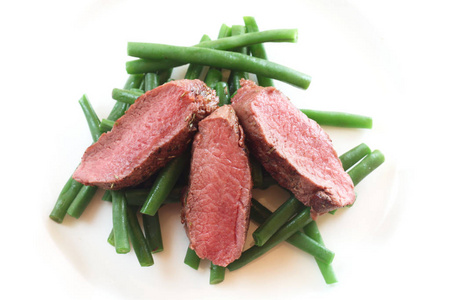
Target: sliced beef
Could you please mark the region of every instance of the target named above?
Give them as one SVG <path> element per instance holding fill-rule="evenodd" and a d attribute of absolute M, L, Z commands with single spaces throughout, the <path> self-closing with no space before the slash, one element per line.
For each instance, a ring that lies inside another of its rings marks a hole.
<path fill-rule="evenodd" d="M 244 135 L 234 111 L 230 105 L 226 105 L 219 108 L 199 123 L 199 130 L 194 139 L 192 153 L 191 169 L 188 189 L 183 201 L 182 221 L 185 225 L 186 231 L 190 241 L 190 246 L 200 258 L 205 258 L 220 266 L 225 266 L 236 259 L 241 255 L 244 245 L 248 228 L 252 185 L 251 174 L 247 151 L 244 145 Z"/>
<path fill-rule="evenodd" d="M 246 134 L 247 144 L 252 154 L 256 156 L 263 166 L 280 185 L 290 190 L 304 204 L 311 207 L 311 212 L 313 217 L 337 208 L 352 204 L 355 199 L 354 187 L 351 179 L 344 170 L 329 137 L 317 123 L 309 118 L 293 105 L 291 101 L 279 91 L 272 87 L 263 88 L 248 80 L 242 80 L 240 88 L 232 100 L 232 105 Z"/>
<path fill-rule="evenodd" d="M 211 112 L 217 108 L 218 100 L 214 92 L 199 80 L 179 80 L 167 83 L 142 95 L 116 123 L 111 131 L 102 135 L 99 140 L 87 149 L 83 155 L 81 163 L 73 175 L 74 179 L 86 185 L 95 185 L 107 189 L 118 189 L 139 184 L 149 178 L 155 171 L 163 166 L 171 159 L 179 155 L 186 150 L 196 131 L 197 123 Z"/>

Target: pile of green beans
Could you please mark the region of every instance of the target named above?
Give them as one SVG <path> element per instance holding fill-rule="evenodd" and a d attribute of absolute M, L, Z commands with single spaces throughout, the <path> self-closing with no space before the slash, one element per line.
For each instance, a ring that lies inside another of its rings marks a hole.
<path fill-rule="evenodd" d="M 274 80 L 279 80 L 304 89 L 309 87 L 311 80 L 310 76 L 268 60 L 264 45 L 268 42 L 297 42 L 298 34 L 297 29 L 283 29 L 260 31 L 254 17 L 244 16 L 244 25 L 221 26 L 217 39 L 213 40 L 204 34 L 198 44 L 188 47 L 148 43 L 128 43 L 127 54 L 138 59 L 126 62 L 126 70 L 129 75 L 123 88 L 113 88 L 111 98 L 116 101 L 108 116 L 100 120 L 85 94 L 79 101 L 94 143 L 101 135 L 113 129 L 115 123 L 141 95 L 171 80 L 172 69 L 189 63 L 184 79 L 199 79 L 216 92 L 219 99 L 219 106 L 230 104 L 233 95 L 240 86 L 239 80 L 254 75 L 258 84 L 267 87 L 274 86 Z M 154 264 L 153 254 L 164 250 L 159 217 L 160 208 L 170 203 L 179 202 L 187 181 L 189 170 L 190 150 L 172 160 L 155 174 L 150 187 L 131 188 L 115 191 L 105 190 L 102 199 L 111 203 L 113 225 L 107 240 L 119 254 L 129 253 L 133 249 L 140 265 L 145 268 Z M 210 284 L 217 284 L 224 281 L 226 270 L 233 271 L 256 259 L 283 241 L 313 256 L 327 285 L 337 281 L 331 264 L 335 256 L 334 252 L 326 248 L 316 222 L 311 219 L 310 208 L 305 206 L 292 195 L 273 212 L 268 209 L 256 199 L 252 199 L 250 218 L 258 227 L 252 234 L 254 245 L 243 252 L 240 258 L 225 267 L 218 266 L 210 262 Z M 79 219 L 99 189 L 94 186 L 85 186 L 70 177 L 62 189 L 49 217 L 57 223 L 62 223 L 66 215 Z M 384 155 L 378 150 L 373 151 L 363 143 L 351 149 L 339 157 L 355 186 L 384 162 Z M 308 109 L 301 109 L 309 118 L 324 126 L 369 129 L 373 127 L 371 117 L 340 112 L 322 111 Z M 277 184 L 256 159 L 250 155 L 252 178 L 255 189 L 263 189 Z M 193 249 L 187 247 L 184 263 L 195 270 L 199 268 L 201 260 Z"/>

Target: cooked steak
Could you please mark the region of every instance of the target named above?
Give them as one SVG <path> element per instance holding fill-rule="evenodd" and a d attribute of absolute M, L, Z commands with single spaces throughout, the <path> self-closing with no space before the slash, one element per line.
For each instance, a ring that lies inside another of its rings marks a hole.
<path fill-rule="evenodd" d="M 246 134 L 247 144 L 253 155 L 257 157 L 264 167 L 279 184 L 293 193 L 298 200 L 311 207 L 311 214 L 314 218 L 318 215 L 353 203 L 355 199 L 354 187 L 351 178 L 344 170 L 329 137 L 317 123 L 309 118 L 293 105 L 291 101 L 279 91 L 272 87 L 263 88 L 248 80 L 241 80 L 241 87 L 232 100 L 232 105 Z"/>
<path fill-rule="evenodd" d="M 83 155 L 81 163 L 73 175 L 74 179 L 86 185 L 95 185 L 107 189 L 118 189 L 139 184 L 149 178 L 155 171 L 163 166 L 171 159 L 179 155 L 186 150 L 196 131 L 197 123 L 211 112 L 217 108 L 218 100 L 213 90 L 209 89 L 201 80 L 180 80 L 169 82 L 142 95 L 116 123 L 111 131 L 102 135 L 99 140 L 87 149 Z"/>
<path fill-rule="evenodd" d="M 190 241 L 190 246 L 200 258 L 205 258 L 220 266 L 225 266 L 239 257 L 243 249 L 248 228 L 252 185 L 251 174 L 247 151 L 244 145 L 244 135 L 234 111 L 230 105 L 226 105 L 219 108 L 199 123 L 199 130 L 194 139 L 192 151 L 191 169 L 188 189 L 183 201 L 182 221 L 185 225 L 186 231 Z"/>

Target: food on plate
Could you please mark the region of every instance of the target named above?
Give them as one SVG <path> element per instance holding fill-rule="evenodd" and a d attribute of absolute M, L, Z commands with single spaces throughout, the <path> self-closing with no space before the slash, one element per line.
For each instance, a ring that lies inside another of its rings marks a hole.
<path fill-rule="evenodd" d="M 122 188 L 136 185 L 146 180 L 157 170 L 187 149 L 196 129 L 197 123 L 217 107 L 218 99 L 213 91 L 200 80 L 180 80 L 167 83 L 146 93 L 137 99 L 124 116 L 117 121 L 111 131 L 100 136 L 99 140 L 88 148 L 84 154 L 81 163 L 74 173 L 73 178 L 86 185 L 94 185 L 107 189 L 117 190 Z"/>
<path fill-rule="evenodd" d="M 224 281 L 225 272 L 239 269 L 285 241 L 314 257 L 327 284 L 337 282 L 332 265 L 334 252 L 325 247 L 315 220 L 320 215 L 351 204 L 355 201 L 354 186 L 384 162 L 384 155 L 378 150 L 371 151 L 367 145 L 361 144 L 338 157 L 330 139 L 320 125 L 359 128 L 372 128 L 372 118 L 343 112 L 298 109 L 274 85 L 274 79 L 305 89 L 310 86 L 311 76 L 268 60 L 262 42 L 297 42 L 297 30 L 260 31 L 253 17 L 244 17 L 245 25 L 222 25 L 216 41 L 203 34 L 200 44 L 190 47 L 145 43 L 128 43 L 128 54 L 138 59 L 127 62 L 126 67 L 129 77 L 123 89 L 113 89 L 112 98 L 117 101 L 106 119 L 99 118 L 85 95 L 79 100 L 94 142 L 84 153 L 81 163 L 62 189 L 49 217 L 60 224 L 66 215 L 79 218 L 96 193 L 98 187 L 103 188 L 103 200 L 112 202 L 112 230 L 107 240 L 121 255 L 133 249 L 142 267 L 154 264 L 152 254 L 163 250 L 158 211 L 176 198 L 189 242 L 184 263 L 198 270 L 201 259 L 210 260 L 210 285 Z M 291 190 L 291 195 L 273 212 L 256 197 L 252 198 L 252 189 L 266 190 L 272 184 Z M 172 77 L 173 68 L 189 63 L 183 81 Z M 259 226 L 252 234 L 254 241 L 248 241 L 249 220 Z M 154 173 L 154 178 L 147 180 Z"/>
<path fill-rule="evenodd" d="M 187 191 L 183 201 L 182 217 L 191 246 L 200 258 L 209 260 L 214 264 L 220 266 L 226 266 L 240 256 L 244 246 L 248 229 L 251 200 L 252 179 L 248 156 L 244 143 L 244 134 L 233 109 L 230 105 L 224 105 L 198 123 L 199 130 L 194 139 L 192 149 L 192 157 L 189 182 Z"/>
<path fill-rule="evenodd" d="M 332 210 L 352 204 L 355 199 L 354 187 L 350 176 L 345 172 L 329 137 L 321 127 L 295 107 L 289 99 L 279 91 L 272 87 L 263 88 L 248 80 L 241 80 L 241 87 L 232 99 L 232 105 L 235 110 L 244 129 L 251 152 L 278 183 L 292 192 L 298 200 L 311 208 L 311 215 L 314 217 Z"/>

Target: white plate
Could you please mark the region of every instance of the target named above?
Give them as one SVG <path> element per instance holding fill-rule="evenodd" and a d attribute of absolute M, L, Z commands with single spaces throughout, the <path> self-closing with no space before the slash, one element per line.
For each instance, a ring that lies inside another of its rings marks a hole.
<path fill-rule="evenodd" d="M 1 127 L 6 129 L 4 140 L 9 142 L 2 179 L 6 189 L 4 215 L 2 222 L 2 265 L 9 276 L 5 292 L 14 292 L 14 298 L 39 295 L 51 299 L 138 299 L 143 298 L 228 299 L 232 297 L 256 299 L 286 299 L 306 297 L 368 298 L 384 296 L 388 289 L 391 295 L 401 296 L 438 293 L 442 277 L 437 273 L 445 259 L 440 252 L 423 252 L 446 246 L 423 243 L 431 238 L 424 228 L 448 228 L 436 207 L 446 207 L 439 202 L 449 196 L 439 190 L 446 184 L 444 171 L 448 166 L 440 139 L 444 124 L 442 106 L 433 99 L 444 99 L 438 86 L 449 81 L 428 69 L 429 64 L 449 62 L 440 59 L 446 48 L 439 41 L 425 63 L 418 55 L 429 49 L 422 44 L 436 41 L 414 21 L 416 13 L 423 16 L 434 30 L 439 30 L 443 16 L 439 5 L 408 5 L 409 13 L 404 13 L 401 1 L 384 1 L 375 5 L 368 1 L 292 1 L 260 2 L 228 1 L 217 6 L 205 1 L 176 2 L 124 1 L 79 1 L 72 3 L 26 1 L 25 9 L 16 5 L 2 9 L 5 34 L 9 47 L 3 49 L 1 55 L 8 74 L 7 109 Z M 244 15 L 254 15 L 261 30 L 279 28 L 299 28 L 298 44 L 270 44 L 265 47 L 270 59 L 311 75 L 313 79 L 310 88 L 305 91 L 277 82 L 277 86 L 300 107 L 344 111 L 373 116 L 373 130 L 325 128 L 332 138 L 337 151 L 341 153 L 362 142 L 385 153 L 386 162 L 357 187 L 358 199 L 353 208 L 319 218 L 319 225 L 326 245 L 337 253 L 333 265 L 340 283 L 330 286 L 325 285 L 313 258 L 284 243 L 244 268 L 227 274 L 224 283 L 209 286 L 209 269 L 205 262 L 197 272 L 182 264 L 188 242 L 179 218 L 179 206 L 173 205 L 162 209 L 161 214 L 165 251 L 154 255 L 155 265 L 149 268 L 140 267 L 134 254 L 118 255 L 106 241 L 111 228 L 111 206 L 97 197 L 78 221 L 67 217 L 62 225 L 52 222 L 48 217 L 61 188 L 74 169 L 91 139 L 77 100 L 86 93 L 100 117 L 106 117 L 114 103 L 110 96 L 112 88 L 122 87 L 127 77 L 125 69 L 127 41 L 145 41 L 189 45 L 197 43 L 203 33 L 215 38 L 221 24 L 242 24 Z M 423 208 L 428 216 L 418 215 L 425 200 L 432 203 Z M 432 224 L 425 223 L 426 217 L 437 215 Z M 422 87 L 435 82 L 435 87 L 426 91 Z M 415 104 L 419 98 L 425 103 L 423 109 Z M 398 24 L 396 14 L 402 13 L 403 22 Z M 422 113 L 433 108 L 433 116 Z"/>

